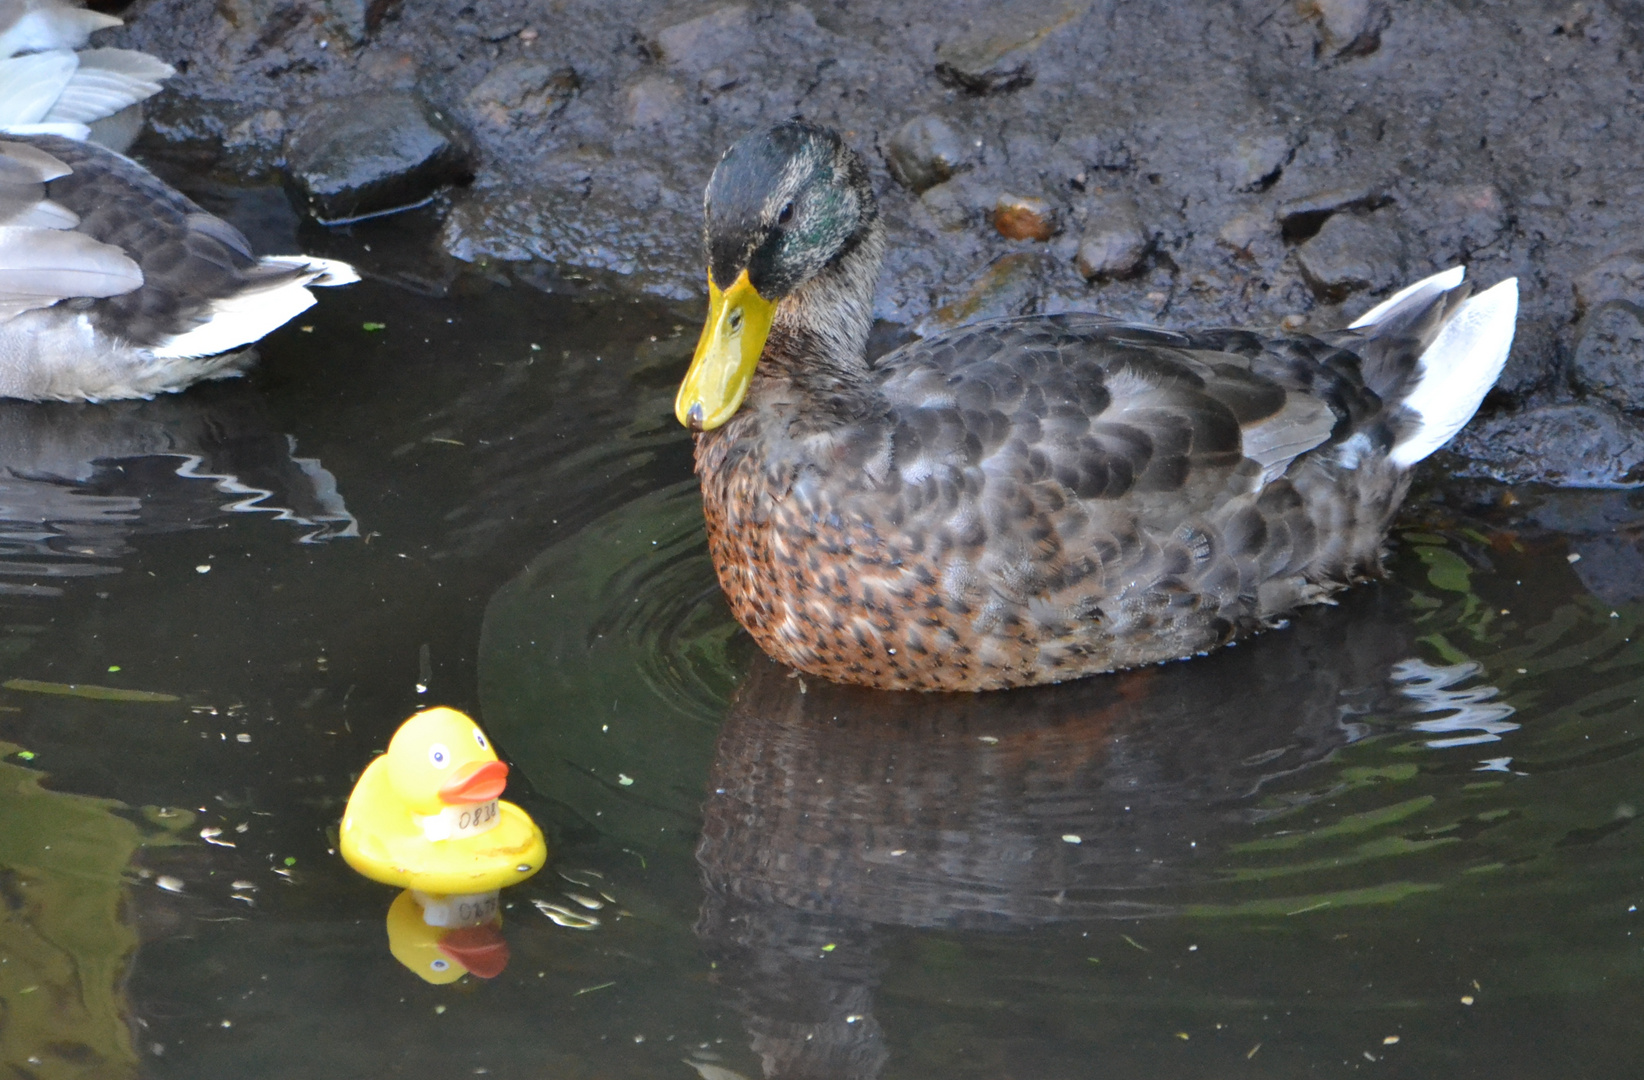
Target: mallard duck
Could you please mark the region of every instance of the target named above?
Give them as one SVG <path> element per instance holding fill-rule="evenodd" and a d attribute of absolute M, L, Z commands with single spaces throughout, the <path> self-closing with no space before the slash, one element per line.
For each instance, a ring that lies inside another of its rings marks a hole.
<path fill-rule="evenodd" d="M 131 160 L 98 146 L 52 135 L 23 136 L 0 133 L 0 396 L 28 399 L 89 400 L 141 397 L 179 390 L 199 380 L 237 376 L 255 359 L 246 347 L 315 303 L 307 286 L 344 284 L 358 279 L 346 262 L 301 256 L 254 256 L 244 236 L 228 223 L 208 213 Z"/>
<path fill-rule="evenodd" d="M 864 161 L 834 132 L 796 119 L 744 137 L 723 155 L 705 191 L 709 316 L 676 400 L 676 417 L 693 432 L 711 556 L 734 614 L 764 650 L 787 665 L 827 679 L 893 689 L 980 690 L 1046 683 L 1195 655 L 1280 623 L 1287 613 L 1379 572 L 1383 538 L 1417 463 L 1454 436 L 1498 377 L 1513 336 L 1518 296 L 1513 278 L 1473 296 L 1458 266 L 1402 289 L 1340 331 L 1300 337 L 1231 329 L 1173 331 L 1074 313 L 989 320 L 910 343 L 870 363 L 864 355 L 885 239 Z"/>
<path fill-rule="evenodd" d="M 368 764 L 350 795 L 339 832 L 339 851 L 350 866 L 371 879 L 438 895 L 478 894 L 519 883 L 540 870 L 547 859 L 543 833 L 522 809 L 501 799 L 509 768 L 497 758 L 483 732 L 467 715 L 449 708 L 433 708 L 414 715 L 398 728 L 385 753 Z"/>

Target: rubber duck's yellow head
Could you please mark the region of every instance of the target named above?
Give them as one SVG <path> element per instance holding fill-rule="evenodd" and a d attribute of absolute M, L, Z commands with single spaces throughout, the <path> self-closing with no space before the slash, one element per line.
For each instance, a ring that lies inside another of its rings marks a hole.
<path fill-rule="evenodd" d="M 450 806 L 484 803 L 500 797 L 505 787 L 509 767 L 498 759 L 485 735 L 469 717 L 456 710 L 440 706 L 415 714 L 400 727 L 390 742 L 386 755 L 390 783 L 398 796 L 415 814 L 433 815 Z"/>

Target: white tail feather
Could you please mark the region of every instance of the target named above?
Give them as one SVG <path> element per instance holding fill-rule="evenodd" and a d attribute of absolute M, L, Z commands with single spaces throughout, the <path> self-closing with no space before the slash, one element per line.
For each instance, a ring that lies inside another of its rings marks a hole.
<path fill-rule="evenodd" d="M 1419 359 L 1417 381 L 1401 403 L 1419 416 L 1419 424 L 1393 447 L 1388 460 L 1401 467 L 1412 466 L 1448 442 L 1471 418 L 1499 376 L 1507 358 L 1515 331 L 1518 295 L 1516 279 L 1510 278 L 1464 301 Z M 1456 285 L 1462 280 L 1459 267 L 1411 287 L 1418 290 L 1453 272 Z M 1384 315 L 1384 303 L 1353 325 L 1360 326 L 1371 315 Z"/>
<path fill-rule="evenodd" d="M 175 73 L 173 67 L 152 56 L 135 50 L 113 49 L 95 49 L 76 54 L 79 67 L 63 87 L 57 99 L 41 119 L 45 122 L 65 122 L 86 123 L 109 116 L 158 92 L 162 81 Z"/>
<path fill-rule="evenodd" d="M 271 256 L 259 260 L 264 267 L 303 268 L 304 275 L 275 286 L 253 287 L 214 302 L 200 325 L 157 344 L 148 351 L 157 358 L 203 357 L 238 349 L 258 340 L 313 305 L 315 300 L 307 285 L 325 286 L 346 284 L 359 279 L 352 266 L 341 261 L 297 256 Z"/>
<path fill-rule="evenodd" d="M 260 261 L 262 265 L 307 269 L 315 275 L 302 284 L 326 287 L 350 284 L 359 281 L 358 273 L 352 265 L 342 261 L 309 256 L 265 256 Z"/>
<path fill-rule="evenodd" d="M 85 44 L 90 34 L 98 30 L 122 25 L 122 20 L 117 17 L 89 10 L 57 0 L 23 0 L 0 9 L 0 57 L 8 57 L 20 52 L 54 49 L 75 49 Z"/>
<path fill-rule="evenodd" d="M 12 128 L 39 123 L 44 119 L 78 69 L 79 63 L 73 52 L 66 50 L 56 50 L 0 60 L 0 127 Z"/>
<path fill-rule="evenodd" d="M 1372 308 L 1350 324 L 1349 329 L 1359 329 L 1378 323 L 1403 302 L 1418 295 L 1425 301 L 1460 285 L 1465 275 L 1464 267 L 1457 266 L 1417 282 L 1397 292 Z"/>
<path fill-rule="evenodd" d="M 85 142 L 90 137 L 90 129 L 87 125 L 73 122 L 54 122 L 8 125 L 0 125 L 0 135 L 8 134 L 23 135 L 53 135 L 79 142 Z"/>

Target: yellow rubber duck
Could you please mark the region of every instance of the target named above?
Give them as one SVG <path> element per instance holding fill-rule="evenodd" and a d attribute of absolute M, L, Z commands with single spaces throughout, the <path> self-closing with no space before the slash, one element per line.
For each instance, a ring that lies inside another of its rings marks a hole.
<path fill-rule="evenodd" d="M 498 759 L 485 735 L 466 714 L 441 706 L 418 713 L 406 721 L 391 739 L 387 752 L 370 763 L 356 784 L 343 815 L 339 848 L 345 860 L 360 873 L 375 880 L 432 894 L 476 894 L 511 886 L 529 878 L 545 865 L 548 850 L 542 833 L 524 810 L 498 798 L 504 789 L 509 767 Z"/>
<path fill-rule="evenodd" d="M 490 980 L 504 970 L 510 957 L 508 946 L 500 931 L 501 917 L 495 894 L 464 899 L 475 901 L 476 917 L 453 924 L 442 922 L 452 897 L 420 897 L 406 889 L 397 896 L 387 912 L 386 925 L 391 954 L 404 966 L 429 983 L 442 986 L 469 974 Z"/>

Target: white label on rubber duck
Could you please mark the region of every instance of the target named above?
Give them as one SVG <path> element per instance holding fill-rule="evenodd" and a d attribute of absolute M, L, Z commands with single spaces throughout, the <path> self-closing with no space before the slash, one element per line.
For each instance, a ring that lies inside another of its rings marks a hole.
<path fill-rule="evenodd" d="M 445 895 L 430 894 L 412 889 L 412 896 L 421 908 L 424 922 L 428 927 L 453 928 L 484 925 L 495 921 L 500 913 L 499 893 L 495 891 L 477 894 Z"/>
<path fill-rule="evenodd" d="M 500 823 L 499 800 L 493 799 L 488 802 L 447 807 L 437 814 L 424 816 L 417 816 L 416 820 L 428 842 L 435 842 L 477 835 L 488 831 Z"/>

